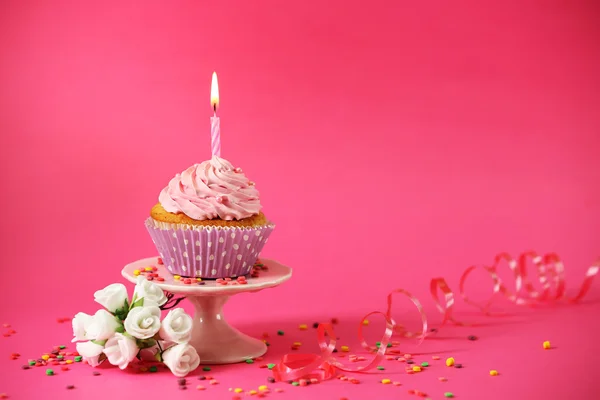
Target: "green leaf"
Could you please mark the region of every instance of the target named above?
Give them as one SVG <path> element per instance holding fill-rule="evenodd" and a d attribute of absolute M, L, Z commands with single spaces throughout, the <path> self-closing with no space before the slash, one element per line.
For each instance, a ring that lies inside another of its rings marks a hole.
<path fill-rule="evenodd" d="M 138 299 L 134 302 L 132 303 L 131 308 L 132 309 L 136 307 L 142 307 L 144 303 L 144 298 L 139 298 L 141 299 Z"/>
<path fill-rule="evenodd" d="M 158 352 L 154 355 L 155 359 L 159 362 L 162 362 L 163 361 L 162 356 L 160 352 Z"/>
<path fill-rule="evenodd" d="M 116 329 L 115 332 L 120 333 L 124 333 L 125 331 L 124 327 L 123 325 L 119 325 Z"/>
<path fill-rule="evenodd" d="M 153 347 L 156 345 L 156 341 L 153 339 L 142 339 L 144 340 L 139 340 L 138 339 L 137 344 L 140 349 L 144 349 Z"/>
<path fill-rule="evenodd" d="M 99 340 L 91 340 L 92 343 L 102 346 L 106 346 L 105 345 L 107 341 L 108 340 L 97 341 Z"/>

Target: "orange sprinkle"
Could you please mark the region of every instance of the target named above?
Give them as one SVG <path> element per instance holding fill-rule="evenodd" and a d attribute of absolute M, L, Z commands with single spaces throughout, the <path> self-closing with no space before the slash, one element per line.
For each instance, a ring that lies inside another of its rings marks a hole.
<path fill-rule="evenodd" d="M 432 356 L 432 359 L 434 360 L 438 360 L 441 358 L 438 356 Z"/>

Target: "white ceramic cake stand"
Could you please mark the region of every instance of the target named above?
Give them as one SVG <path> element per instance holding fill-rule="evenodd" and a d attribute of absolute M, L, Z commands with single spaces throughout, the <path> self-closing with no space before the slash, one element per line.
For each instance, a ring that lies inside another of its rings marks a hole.
<path fill-rule="evenodd" d="M 138 277 L 134 275 L 134 270 L 156 265 L 158 269 L 157 273 L 166 280 L 162 282 L 152 281 L 164 290 L 187 298 L 195 307 L 192 336 L 190 343 L 198 352 L 202 364 L 227 364 L 240 362 L 261 356 L 266 353 L 267 347 L 262 341 L 245 335 L 227 323 L 223 315 L 223 306 L 231 295 L 248 292 L 256 292 L 260 290 L 277 286 L 289 279 L 292 274 L 292 269 L 272 260 L 264 259 L 260 260 L 269 270 L 261 270 L 258 277 L 254 278 L 248 277 L 246 285 L 220 285 L 213 281 L 206 280 L 204 286 L 196 283 L 188 284 L 175 280 L 170 272 L 162 265 L 158 265 L 156 256 L 136 261 L 125 266 L 122 271 L 122 275 L 131 282 L 135 283 Z"/>

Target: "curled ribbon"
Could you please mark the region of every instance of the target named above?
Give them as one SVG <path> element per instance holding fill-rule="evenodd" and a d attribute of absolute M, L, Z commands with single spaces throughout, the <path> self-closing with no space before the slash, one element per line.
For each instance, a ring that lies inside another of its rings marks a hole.
<path fill-rule="evenodd" d="M 586 295 L 590 288 L 593 280 L 600 270 L 600 258 L 589 267 L 578 293 L 572 297 L 566 296 L 565 273 L 564 265 L 556 253 L 551 253 L 541 256 L 532 251 L 521 254 L 516 260 L 507 253 L 497 254 L 491 267 L 470 266 L 462 274 L 459 283 L 459 293 L 464 302 L 477 308 L 486 316 L 498 315 L 489 311 L 495 295 L 499 293 L 515 304 L 535 307 L 541 304 L 562 300 L 575 304 Z M 353 368 L 344 366 L 332 355 L 336 345 L 335 335 L 331 324 L 319 324 L 317 331 L 320 354 L 286 354 L 272 370 L 275 380 L 280 381 L 315 378 L 320 381 L 333 378 L 338 371 L 349 372 L 366 372 L 377 366 L 384 356 L 388 345 L 394 333 L 406 337 L 417 337 L 420 345 L 428 335 L 428 326 L 427 317 L 419 300 L 404 289 L 395 289 L 387 295 L 387 309 L 385 313 L 377 311 L 368 313 L 360 321 L 358 329 L 358 337 L 362 347 L 375 354 L 367 365 Z M 430 286 L 431 295 L 438 310 L 443 316 L 441 327 L 448 323 L 462 326 L 475 325 L 459 321 L 453 315 L 455 296 L 444 278 L 439 277 L 431 279 Z M 419 311 L 422 322 L 422 331 L 415 333 L 407 331 L 392 319 L 392 309 L 393 297 L 397 293 L 409 298 Z M 470 274 L 479 267 L 491 275 L 493 283 L 493 294 L 485 304 L 481 305 L 468 298 L 465 291 L 465 283 Z M 382 315 L 385 319 L 386 327 L 378 349 L 368 344 L 364 338 L 362 331 L 363 327 L 362 321 L 373 315 Z M 506 287 L 498 275 L 498 268 L 502 262 L 506 262 L 515 279 L 515 291 L 511 291 Z M 528 259 L 535 266 L 541 288 L 538 292 L 528 278 L 527 269 Z"/>

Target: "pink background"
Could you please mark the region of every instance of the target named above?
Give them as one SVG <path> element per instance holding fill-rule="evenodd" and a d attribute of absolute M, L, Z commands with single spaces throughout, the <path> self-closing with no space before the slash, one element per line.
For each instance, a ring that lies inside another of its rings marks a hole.
<path fill-rule="evenodd" d="M 65 398 L 100 399 L 179 397 L 231 398 L 229 387 L 252 389 L 266 381 L 266 370 L 246 365 L 213 368 L 212 375 L 222 382 L 200 394 L 179 392 L 171 374 L 135 375 L 106 367 L 98 378 L 84 365 L 50 378 L 40 369 L 21 371 L 20 365 L 70 338 L 69 324 L 58 324 L 55 318 L 96 310 L 92 292 L 120 278 L 122 265 L 156 253 L 142 223 L 162 188 L 175 173 L 210 156 L 209 75 L 216 69 L 220 79 L 223 154 L 257 182 L 266 214 L 278 225 L 263 254 L 294 267 L 294 278 L 283 287 L 232 299 L 226 310 L 230 321 L 252 335 L 286 329 L 286 337 L 274 337 L 267 361 L 277 360 L 295 339 L 309 352 L 316 348 L 314 331 L 299 332 L 296 325 L 338 317 L 341 342 L 357 348 L 355 325 L 366 311 L 384 309 L 386 292 L 399 286 L 420 296 L 435 325 L 440 319 L 427 295 L 428 279 L 443 274 L 454 288 L 462 269 L 473 263 L 489 263 L 498 251 L 556 251 L 565 259 L 570 289 L 577 288 L 587 267 L 600 255 L 598 232 L 600 225 L 600 76 L 598 8 L 594 1 L 295 1 L 29 1 L 0 2 L 0 127 L 3 155 L 0 159 L 3 263 L 0 284 L 0 323 L 11 323 L 18 334 L 0 338 L 0 390 L 17 399 L 36 399 L 54 391 Z M 464 370 L 449 370 L 437 363 L 422 375 L 405 375 L 402 364 L 387 361 L 385 371 L 363 377 L 361 386 L 337 381 L 303 389 L 280 384 L 286 391 L 269 398 L 377 399 L 408 398 L 407 389 L 418 389 L 439 400 L 447 390 L 462 399 L 590 398 L 600 379 L 590 350 L 597 349 L 598 284 L 582 305 L 541 311 L 519 310 L 516 318 L 491 320 L 485 328 L 442 329 L 443 341 L 430 340 L 414 352 L 455 356 L 465 364 Z M 489 284 L 482 274 L 469 287 L 480 296 L 489 291 Z M 376 383 L 384 376 L 403 382 L 399 388 Z M 368 337 L 376 341 L 382 326 L 372 321 Z M 542 340 L 551 340 L 556 349 L 545 353 L 541 348 Z M 21 361 L 7 360 L 12 351 L 22 353 Z M 415 319 L 416 313 L 406 306 L 406 320 Z M 394 315 L 404 322 L 404 303 Z M 470 333 L 481 337 L 476 343 L 464 340 Z M 502 374 L 494 379 L 487 372 L 494 367 Z M 469 310 L 466 319 L 484 319 Z"/>

